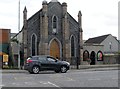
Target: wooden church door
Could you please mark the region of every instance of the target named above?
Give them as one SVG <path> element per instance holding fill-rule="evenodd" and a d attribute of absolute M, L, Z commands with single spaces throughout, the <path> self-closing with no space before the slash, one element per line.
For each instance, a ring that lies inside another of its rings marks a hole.
<path fill-rule="evenodd" d="M 53 40 L 50 45 L 50 56 L 52 56 L 56 58 L 58 58 L 56 57 L 60 58 L 60 50 L 59 43 L 55 40 Z"/>

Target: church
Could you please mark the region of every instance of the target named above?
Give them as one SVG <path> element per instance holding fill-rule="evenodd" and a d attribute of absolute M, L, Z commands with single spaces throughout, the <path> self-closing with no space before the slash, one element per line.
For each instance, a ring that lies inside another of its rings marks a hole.
<path fill-rule="evenodd" d="M 27 9 L 25 6 L 23 13 L 23 24 L 22 33 L 24 56 L 25 60 L 28 56 L 43 55 L 49 55 L 59 59 L 60 60 L 65 60 L 71 63 L 71 64 L 75 64 L 77 59 L 79 62 L 80 63 L 82 51 L 82 42 L 83 38 L 82 36 L 83 32 L 82 27 L 82 15 L 80 10 L 77 15 L 76 13 L 76 17 L 78 14 L 78 21 L 75 20 L 67 11 L 67 3 L 63 2 L 63 4 L 56 0 L 52 0 L 49 2 L 48 2 L 44 0 L 42 3 L 42 8 L 28 19 L 27 18 Z"/>

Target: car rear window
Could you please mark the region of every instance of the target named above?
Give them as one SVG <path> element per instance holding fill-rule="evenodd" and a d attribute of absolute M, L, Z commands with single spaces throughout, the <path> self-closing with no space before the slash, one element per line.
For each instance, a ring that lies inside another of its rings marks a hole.
<path fill-rule="evenodd" d="M 32 60 L 38 60 L 38 57 L 32 57 Z"/>
<path fill-rule="evenodd" d="M 39 59 L 39 61 L 43 61 L 41 62 L 46 61 L 46 57 L 42 56 L 40 56 Z"/>

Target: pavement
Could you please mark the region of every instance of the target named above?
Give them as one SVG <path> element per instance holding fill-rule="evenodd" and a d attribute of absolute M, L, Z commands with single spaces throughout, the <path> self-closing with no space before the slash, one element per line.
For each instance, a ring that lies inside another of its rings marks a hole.
<path fill-rule="evenodd" d="M 120 64 L 110 64 L 106 65 L 79 65 L 79 69 L 76 69 L 78 68 L 74 65 L 73 67 L 71 64 L 70 69 L 71 70 L 75 70 L 88 71 L 101 71 L 114 70 L 119 70 Z M 4 69 L 0 70 L 0 72 L 5 73 L 23 73 L 28 72 L 26 70 L 18 69 Z"/>
<path fill-rule="evenodd" d="M 110 68 L 114 67 L 119 68 L 120 66 L 120 64 L 108 64 L 104 65 L 79 65 L 79 69 L 85 69 L 98 68 Z M 73 67 L 71 64 L 71 69 L 75 69 L 78 68 L 74 65 Z"/>

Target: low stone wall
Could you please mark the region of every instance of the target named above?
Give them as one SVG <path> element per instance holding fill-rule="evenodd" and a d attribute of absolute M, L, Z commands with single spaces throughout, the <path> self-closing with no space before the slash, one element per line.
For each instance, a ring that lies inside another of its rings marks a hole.
<path fill-rule="evenodd" d="M 118 62 L 120 59 L 119 60 L 119 55 L 104 55 L 103 65 L 104 64 L 118 64 Z"/>
<path fill-rule="evenodd" d="M 102 65 L 79 65 L 79 69 L 87 69 L 98 68 L 96 69 L 103 68 L 114 68 L 118 69 L 120 65 L 118 64 L 105 64 L 107 65 L 104 64 Z M 70 69 L 76 69 L 77 67 L 72 65 L 71 64 Z"/>

